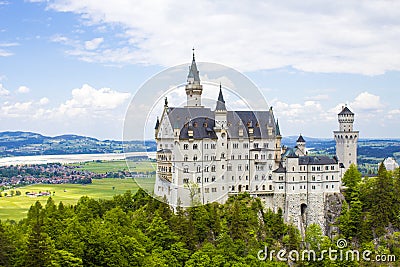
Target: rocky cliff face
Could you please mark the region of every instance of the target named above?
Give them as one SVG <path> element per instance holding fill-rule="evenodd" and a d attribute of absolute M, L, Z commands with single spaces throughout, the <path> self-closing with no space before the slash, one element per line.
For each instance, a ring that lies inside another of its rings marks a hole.
<path fill-rule="evenodd" d="M 324 234 L 328 236 L 329 237 L 331 237 L 338 233 L 338 227 L 334 225 L 340 215 L 342 206 L 342 202 L 343 203 L 345 198 L 344 197 L 341 193 L 335 193 L 333 194 L 329 194 L 325 196 L 325 203 L 324 205 L 325 213 L 324 217 L 325 221 L 325 225 Z"/>

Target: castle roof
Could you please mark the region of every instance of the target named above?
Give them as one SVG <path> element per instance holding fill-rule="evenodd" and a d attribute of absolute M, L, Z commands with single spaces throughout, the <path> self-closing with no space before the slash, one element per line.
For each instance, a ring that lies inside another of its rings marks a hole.
<path fill-rule="evenodd" d="M 225 101 L 223 97 L 222 91 L 222 87 L 220 83 L 219 97 L 218 95 L 218 98 L 216 108 L 216 110 L 226 110 Z"/>
<path fill-rule="evenodd" d="M 284 167 L 283 166 L 281 162 L 279 163 L 279 167 L 275 170 L 272 172 L 277 173 L 286 173 L 286 168 Z"/>
<path fill-rule="evenodd" d="M 278 135 L 276 136 L 281 135 L 279 124 L 278 120 L 277 118 L 276 124 L 276 128 L 275 126 L 276 130 L 276 135 Z"/>
<path fill-rule="evenodd" d="M 298 136 L 297 142 L 300 142 L 305 143 L 306 142 L 302 136 L 301 133 L 299 137 Z"/>
<path fill-rule="evenodd" d="M 337 164 L 337 159 L 326 156 L 303 156 L 299 157 L 299 165 L 324 165 L 333 164 Z"/>
<path fill-rule="evenodd" d="M 197 66 L 195 60 L 195 55 L 193 50 L 193 56 L 192 63 L 190 67 L 188 76 L 188 80 L 189 82 L 192 78 L 194 82 L 199 83 L 200 83 L 199 70 L 198 72 Z"/>
<path fill-rule="evenodd" d="M 351 111 L 350 110 L 346 105 L 338 115 L 353 115 L 355 114 Z"/>
<path fill-rule="evenodd" d="M 227 111 L 227 130 L 229 138 L 240 138 L 249 136 L 249 129 L 253 127 L 253 138 L 262 138 L 273 137 L 276 130 L 276 125 L 272 114 L 268 111 Z M 217 138 L 214 131 L 215 121 L 215 113 L 208 108 L 200 107 L 168 107 L 167 112 L 171 125 L 175 129 L 181 129 L 181 133 L 180 138 L 185 139 L 190 137 L 187 134 L 187 130 L 183 130 L 189 127 L 189 121 L 194 129 L 194 138 Z M 199 128 L 203 127 L 203 123 L 207 123 L 207 126 L 213 133 L 196 130 L 195 124 Z M 267 127 L 271 127 L 273 129 L 272 134 L 273 136 L 269 136 Z M 239 130 L 243 129 L 243 136 L 239 136 Z"/>
<path fill-rule="evenodd" d="M 282 158 L 288 157 L 291 158 L 296 158 L 299 156 L 296 153 L 295 148 L 288 148 L 282 156 Z"/>

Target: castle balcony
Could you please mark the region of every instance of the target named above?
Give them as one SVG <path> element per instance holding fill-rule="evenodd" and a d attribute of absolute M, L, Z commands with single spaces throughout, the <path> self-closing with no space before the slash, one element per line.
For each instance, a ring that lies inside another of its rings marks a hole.
<path fill-rule="evenodd" d="M 169 172 L 157 171 L 157 176 L 169 182 L 172 182 L 172 173 Z"/>
<path fill-rule="evenodd" d="M 156 152 L 156 156 L 157 162 L 167 162 L 172 160 L 172 151 L 168 149 L 161 149 Z"/>
<path fill-rule="evenodd" d="M 258 158 L 260 159 L 254 159 L 254 163 L 257 164 L 267 164 L 267 159 L 262 159 Z"/>

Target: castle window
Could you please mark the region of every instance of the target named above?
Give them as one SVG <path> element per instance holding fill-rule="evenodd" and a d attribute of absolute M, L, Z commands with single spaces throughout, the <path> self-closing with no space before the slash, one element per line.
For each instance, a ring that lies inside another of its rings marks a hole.
<path fill-rule="evenodd" d="M 263 144 L 264 148 L 268 148 L 268 143 L 265 143 Z"/>
<path fill-rule="evenodd" d="M 188 161 L 188 156 L 186 155 L 184 155 L 184 161 Z"/>
<path fill-rule="evenodd" d="M 269 185 L 269 190 L 272 190 L 272 185 Z"/>
<path fill-rule="evenodd" d="M 189 181 L 189 179 L 188 178 L 184 178 L 183 181 L 183 183 L 187 184 Z"/>
<path fill-rule="evenodd" d="M 224 166 L 226 165 L 222 165 L 221 168 L 224 169 Z"/>
<path fill-rule="evenodd" d="M 248 171 L 249 169 L 249 165 L 247 163 L 245 166 L 245 170 Z"/>
<path fill-rule="evenodd" d="M 312 171 L 315 171 L 316 170 L 315 166 L 312 166 Z"/>
<path fill-rule="evenodd" d="M 296 178 L 292 177 L 292 180 L 295 181 L 295 179 Z"/>
<path fill-rule="evenodd" d="M 204 181 L 207 183 L 209 182 L 209 178 L 207 177 L 203 179 L 205 180 Z"/>
<path fill-rule="evenodd" d="M 265 190 L 265 185 L 262 185 L 262 190 L 266 191 Z"/>
<path fill-rule="evenodd" d="M 197 161 L 198 160 L 197 155 L 194 155 L 193 160 L 193 161 Z"/>
<path fill-rule="evenodd" d="M 295 190 L 295 186 L 293 186 L 293 192 Z"/>
<path fill-rule="evenodd" d="M 222 191 L 224 191 L 224 186 L 222 186 Z"/>
<path fill-rule="evenodd" d="M 198 145 L 197 144 L 193 144 L 193 149 L 198 149 Z"/>
<path fill-rule="evenodd" d="M 204 168 L 204 172 L 208 172 L 209 170 L 209 166 L 205 166 Z"/>
<path fill-rule="evenodd" d="M 231 160 L 234 160 L 234 155 L 231 155 Z"/>
<path fill-rule="evenodd" d="M 248 176 L 246 174 L 246 180 L 248 180 Z"/>
<path fill-rule="evenodd" d="M 312 179 L 312 181 L 315 181 L 315 176 L 313 174 Z"/>
<path fill-rule="evenodd" d="M 258 181 L 258 175 L 255 175 L 255 180 Z"/>
<path fill-rule="evenodd" d="M 199 166 L 201 165 L 197 166 L 197 173 L 200 173 L 201 171 L 201 166 Z"/>
<path fill-rule="evenodd" d="M 247 149 L 248 147 L 248 143 L 244 143 L 243 146 L 243 148 Z"/>
<path fill-rule="evenodd" d="M 246 154 L 245 157 L 246 161 L 248 158 L 248 154 Z"/>
<path fill-rule="evenodd" d="M 228 165 L 227 168 L 228 171 L 232 171 L 232 165 Z"/>
<path fill-rule="evenodd" d="M 208 155 L 205 155 L 204 158 L 205 161 L 208 161 Z"/>
<path fill-rule="evenodd" d="M 183 170 L 184 173 L 188 173 L 189 172 L 189 168 L 185 166 Z"/>
<path fill-rule="evenodd" d="M 232 176 L 232 181 L 234 181 L 234 176 Z"/>
<path fill-rule="evenodd" d="M 212 165 L 211 170 L 211 172 L 215 172 L 216 170 L 216 166 L 214 165 Z"/>
<path fill-rule="evenodd" d="M 269 154 L 268 157 L 268 159 L 272 159 L 272 154 Z"/>
<path fill-rule="evenodd" d="M 212 192 L 215 192 L 213 193 L 217 192 L 217 188 L 212 188 Z"/>
<path fill-rule="evenodd" d="M 332 175 L 332 180 L 334 180 L 334 175 Z"/>
<path fill-rule="evenodd" d="M 212 176 L 212 182 L 215 182 L 216 178 L 215 176 Z"/>
<path fill-rule="evenodd" d="M 216 149 L 216 144 L 211 144 L 211 149 Z"/>
<path fill-rule="evenodd" d="M 189 145 L 188 144 L 184 144 L 184 150 L 188 150 Z"/>
<path fill-rule="evenodd" d="M 334 185 L 332 185 L 332 188 L 334 188 Z"/>
<path fill-rule="evenodd" d="M 253 147 L 254 145 L 254 148 L 258 148 L 259 144 L 258 143 L 254 143 Z"/>
<path fill-rule="evenodd" d="M 225 158 L 225 154 L 223 153 L 221 153 L 221 159 L 224 159 Z"/>
<path fill-rule="evenodd" d="M 313 184 L 312 189 L 315 189 L 315 186 Z"/>
<path fill-rule="evenodd" d="M 215 161 L 216 160 L 216 156 L 214 155 L 212 155 L 211 158 L 212 161 Z"/>
<path fill-rule="evenodd" d="M 256 185 L 255 188 L 256 191 L 258 191 L 258 185 Z"/>
<path fill-rule="evenodd" d="M 328 185 L 326 185 L 326 189 L 328 189 Z"/>
<path fill-rule="evenodd" d="M 247 184 L 245 187 L 246 189 L 244 190 L 248 191 L 249 190 L 249 186 Z"/>
<path fill-rule="evenodd" d="M 209 188 L 205 188 L 205 193 L 209 193 Z"/>
<path fill-rule="evenodd" d="M 325 170 L 329 170 L 329 166 L 325 166 Z"/>
<path fill-rule="evenodd" d="M 241 155 L 239 153 L 238 158 L 240 161 L 241 159 Z"/>
<path fill-rule="evenodd" d="M 201 183 L 201 177 L 197 177 L 197 183 Z"/>
<path fill-rule="evenodd" d="M 268 178 L 270 179 L 268 180 L 272 180 L 272 174 L 269 174 Z"/>
<path fill-rule="evenodd" d="M 242 169 L 242 165 L 238 165 L 238 171 L 241 171 Z"/>
<path fill-rule="evenodd" d="M 204 149 L 208 149 L 208 144 L 204 144 Z"/>
<path fill-rule="evenodd" d="M 262 180 L 265 180 L 266 179 L 264 173 L 262 176 Z"/>
<path fill-rule="evenodd" d="M 238 143 L 233 143 L 233 147 L 234 149 L 238 149 L 238 145 L 239 147 Z"/>
<path fill-rule="evenodd" d="M 222 174 L 221 179 L 224 180 L 224 175 L 223 176 Z"/>
<path fill-rule="evenodd" d="M 294 172 L 295 171 L 295 167 L 292 167 L 292 171 Z"/>
<path fill-rule="evenodd" d="M 326 180 L 330 179 L 328 178 L 330 177 L 326 176 Z"/>
<path fill-rule="evenodd" d="M 235 190 L 235 186 L 232 186 L 231 189 L 233 192 Z"/>
<path fill-rule="evenodd" d="M 258 154 L 255 154 L 255 158 L 257 161 L 258 157 Z"/>
<path fill-rule="evenodd" d="M 283 181 L 281 180 L 283 180 L 283 176 L 279 176 L 279 180 Z"/>

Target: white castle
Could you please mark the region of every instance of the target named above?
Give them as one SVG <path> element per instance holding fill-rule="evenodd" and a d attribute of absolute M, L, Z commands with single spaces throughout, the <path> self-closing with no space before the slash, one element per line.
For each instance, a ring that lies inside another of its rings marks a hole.
<path fill-rule="evenodd" d="M 308 156 L 305 139 L 300 135 L 295 148 L 286 148 L 281 145 L 282 138 L 278 122 L 275 118 L 272 107 L 265 111 L 230 111 L 226 109 L 221 85 L 214 110 L 203 106 L 201 102 L 203 89 L 193 53 L 193 59 L 190 67 L 186 85 L 187 105 L 183 107 L 169 107 L 166 98 L 163 112 L 155 127 L 155 137 L 157 144 L 157 168 L 154 194 L 164 199 L 173 207 L 217 202 L 224 203 L 230 195 L 247 192 L 252 196 L 261 198 L 266 207 L 276 211 L 282 209 L 285 221 L 293 223 L 303 230 L 308 224 L 315 223 L 325 227 L 324 204 L 328 195 L 340 192 L 342 174 L 352 163 L 356 164 L 358 132 L 353 131 L 354 114 L 346 107 L 338 114 L 340 130 L 334 132 L 336 143 L 336 156 Z"/>

